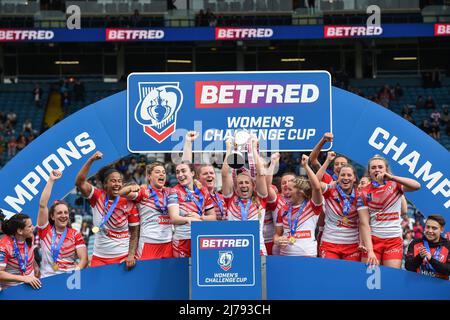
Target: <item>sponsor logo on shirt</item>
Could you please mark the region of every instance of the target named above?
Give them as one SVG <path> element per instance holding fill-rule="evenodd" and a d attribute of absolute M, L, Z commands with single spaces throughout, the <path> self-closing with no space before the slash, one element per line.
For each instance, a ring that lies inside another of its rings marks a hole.
<path fill-rule="evenodd" d="M 166 225 L 172 224 L 171 223 L 171 221 L 169 216 L 159 216 L 159 224 Z"/>
<path fill-rule="evenodd" d="M 389 212 L 385 213 L 377 213 L 376 216 L 376 221 L 385 221 L 398 220 L 399 218 L 399 212 Z"/>
<path fill-rule="evenodd" d="M 297 231 L 295 235 L 295 238 L 300 239 L 304 239 L 311 238 L 311 232 L 310 230 L 306 230 L 304 231 Z"/>

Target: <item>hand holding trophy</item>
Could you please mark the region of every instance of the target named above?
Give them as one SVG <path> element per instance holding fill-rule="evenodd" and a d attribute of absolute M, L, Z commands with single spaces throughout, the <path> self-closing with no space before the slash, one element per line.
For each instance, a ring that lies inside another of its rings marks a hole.
<path fill-rule="evenodd" d="M 229 166 L 234 169 L 240 169 L 246 164 L 245 158 L 245 154 L 248 150 L 247 149 L 247 145 L 249 140 L 251 136 L 248 132 L 243 130 L 240 130 L 235 133 L 234 140 L 234 148 L 229 155 L 226 160 Z"/>

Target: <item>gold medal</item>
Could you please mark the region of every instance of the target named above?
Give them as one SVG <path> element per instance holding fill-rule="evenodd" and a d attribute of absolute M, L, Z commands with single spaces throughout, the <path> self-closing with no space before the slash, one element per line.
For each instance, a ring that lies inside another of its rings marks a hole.
<path fill-rule="evenodd" d="M 296 238 L 292 236 L 289 238 L 290 245 L 291 244 L 292 245 L 296 242 Z"/>
<path fill-rule="evenodd" d="M 92 232 L 95 234 L 99 232 L 99 228 L 96 226 L 95 225 L 92 229 Z"/>
<path fill-rule="evenodd" d="M 345 216 L 344 215 L 342 222 L 344 225 L 348 225 L 349 221 L 349 219 Z"/>
<path fill-rule="evenodd" d="M 54 271 L 58 271 L 59 269 L 59 268 L 56 262 L 52 264 L 52 268 Z"/>

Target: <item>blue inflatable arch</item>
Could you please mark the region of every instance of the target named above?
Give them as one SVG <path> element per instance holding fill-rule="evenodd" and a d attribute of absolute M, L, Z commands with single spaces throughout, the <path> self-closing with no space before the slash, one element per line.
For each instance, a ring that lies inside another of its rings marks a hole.
<path fill-rule="evenodd" d="M 39 198 L 51 169 L 63 169 L 63 176 L 58 182 L 53 192 L 51 201 L 62 198 L 73 188 L 76 175 L 83 164 L 96 150 L 102 151 L 105 157 L 94 164 L 91 172 L 95 172 L 101 167 L 129 154 L 127 147 L 127 132 L 126 128 L 127 110 L 127 92 L 123 91 L 91 105 L 64 119 L 40 136 L 8 163 L 0 172 L 0 179 L 2 186 L 0 192 L 0 207 L 11 212 L 23 212 L 28 214 L 36 221 Z M 395 174 L 416 179 L 423 185 L 420 191 L 408 194 L 408 198 L 425 214 L 440 213 L 450 222 L 450 165 L 449 152 L 441 145 L 418 128 L 390 111 L 368 100 L 337 88 L 332 88 L 333 126 L 334 139 L 333 150 L 346 156 L 363 165 L 375 154 L 383 155 L 388 159 Z M 182 259 L 166 267 L 167 262 L 153 261 L 142 263 L 134 275 L 129 274 L 120 279 L 122 271 L 121 266 L 112 266 L 83 270 L 82 274 L 96 283 L 106 286 L 107 277 L 98 277 L 100 270 L 106 275 L 109 273 L 118 279 L 115 283 L 118 292 L 123 285 L 127 288 L 121 292 L 129 292 L 129 280 L 135 287 L 136 295 L 114 294 L 107 290 L 98 291 L 86 285 L 96 298 L 113 299 L 139 298 L 144 299 L 187 299 L 187 263 Z M 179 280 L 182 284 L 178 295 L 143 293 L 144 287 L 160 286 L 143 275 L 147 270 L 145 266 L 154 270 L 160 270 L 164 264 L 165 270 L 176 272 L 185 271 L 186 277 Z M 83 298 L 66 289 L 63 295 L 47 295 L 25 294 L 32 291 L 25 286 L 20 286 L 1 294 L 6 299 L 25 298 L 65 298 L 72 299 Z M 415 285 L 409 284 L 396 295 L 385 296 L 392 298 L 406 298 Z M 65 281 L 66 275 L 43 280 L 49 284 Z M 313 263 L 321 266 L 343 262 L 331 262 L 318 259 Z M 433 286 L 439 280 L 427 279 L 419 282 Z M 138 276 L 140 272 L 149 282 L 141 283 Z M 347 268 L 348 275 L 352 277 L 352 268 L 364 268 L 356 266 Z M 445 298 L 450 298 L 447 285 Z M 417 275 L 404 273 L 407 278 Z M 274 298 L 280 298 L 280 295 L 268 295 Z"/>
<path fill-rule="evenodd" d="M 9 162 L 0 172 L 0 179 L 2 186 L 0 192 L 0 208 L 13 212 L 24 212 L 36 218 L 39 198 L 50 170 L 58 168 L 63 171 L 63 176 L 54 189 L 51 200 L 60 199 L 73 188 L 76 174 L 88 157 L 98 150 L 103 152 L 105 158 L 94 163 L 91 172 L 95 172 L 101 167 L 129 154 L 126 141 L 127 137 L 126 122 L 127 116 L 126 103 L 126 90 L 86 107 L 56 124 L 40 136 Z M 407 195 L 425 215 L 439 213 L 450 219 L 450 205 L 450 154 L 445 148 L 417 127 L 388 110 L 370 101 L 338 88 L 332 88 L 334 150 L 363 165 L 375 154 L 380 154 L 388 159 L 395 174 L 416 179 L 422 184 L 421 190 Z M 183 139 L 180 135 L 174 145 Z"/>

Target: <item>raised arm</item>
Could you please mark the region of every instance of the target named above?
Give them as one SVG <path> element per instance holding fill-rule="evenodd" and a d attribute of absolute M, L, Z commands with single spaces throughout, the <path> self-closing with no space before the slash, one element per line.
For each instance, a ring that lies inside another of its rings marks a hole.
<path fill-rule="evenodd" d="M 271 162 L 269 167 L 267 168 L 266 173 L 265 180 L 266 178 L 266 183 L 268 190 L 268 196 L 269 194 L 268 202 L 270 203 L 274 202 L 277 198 L 277 194 L 273 188 L 271 188 L 271 187 L 273 180 L 273 176 L 278 166 L 280 157 L 280 153 L 276 152 L 278 153 L 273 153 L 271 156 Z"/>
<path fill-rule="evenodd" d="M 385 172 L 386 173 L 380 174 L 377 177 L 377 181 L 382 184 L 384 180 L 389 180 L 394 181 L 402 185 L 403 185 L 403 190 L 406 192 L 410 192 L 419 190 L 421 188 L 421 184 L 415 180 L 413 179 L 397 176 L 395 176 L 389 173 Z"/>
<path fill-rule="evenodd" d="M 88 182 L 87 181 L 87 176 L 92 165 L 94 161 L 96 161 L 102 159 L 103 155 L 100 151 L 96 151 L 85 163 L 78 173 L 76 179 L 76 185 L 84 197 L 88 197 L 90 194 L 92 190 L 93 186 Z"/>
<path fill-rule="evenodd" d="M 37 222 L 38 227 L 42 227 L 46 225 L 48 222 L 48 202 L 51 195 L 52 190 L 54 182 L 59 179 L 61 178 L 62 174 L 60 171 L 56 170 L 52 170 L 52 171 L 41 195 L 41 197 L 39 203 L 39 209 L 38 213 Z"/>
<path fill-rule="evenodd" d="M 253 148 L 254 158 L 256 161 L 256 188 L 257 194 L 263 198 L 266 198 L 268 195 L 268 187 L 266 183 L 265 172 L 264 164 L 263 160 L 260 156 L 257 151 L 258 149 L 258 141 L 255 137 L 252 141 L 253 145 Z"/>
<path fill-rule="evenodd" d="M 302 166 L 306 171 L 308 178 L 310 182 L 312 191 L 312 195 L 311 199 L 314 203 L 314 204 L 318 205 L 323 203 L 322 188 L 320 182 L 309 165 L 308 163 L 309 157 L 305 155 L 303 155 L 301 160 L 301 164 Z"/>
<path fill-rule="evenodd" d="M 230 174 L 230 168 L 227 162 L 227 157 L 231 154 L 232 150 L 232 143 L 233 143 L 231 139 L 226 140 L 226 154 L 223 163 L 221 171 L 222 179 L 222 192 L 224 196 L 228 196 L 232 194 L 233 192 L 233 183 L 232 178 Z"/>
<path fill-rule="evenodd" d="M 336 153 L 332 151 L 330 151 L 327 153 L 327 157 L 325 162 L 324 163 L 317 172 L 316 175 L 319 181 L 322 181 L 323 177 L 326 172 L 326 170 L 334 159 L 336 158 Z"/>
<path fill-rule="evenodd" d="M 119 195 L 124 197 L 128 199 L 129 200 L 133 200 L 137 198 L 140 188 L 140 186 L 136 184 L 133 184 L 125 186 L 119 191 Z"/>
<path fill-rule="evenodd" d="M 320 153 L 324 145 L 328 142 L 332 142 L 333 140 L 333 134 L 329 132 L 326 132 L 321 139 L 314 148 L 310 154 L 310 160 L 313 167 L 317 169 L 321 166 L 320 162 L 318 160 L 319 153 Z"/>
<path fill-rule="evenodd" d="M 190 163 L 193 163 L 192 149 L 193 141 L 199 137 L 199 133 L 194 131 L 190 131 L 186 134 L 183 149 L 182 161 L 186 161 Z"/>

